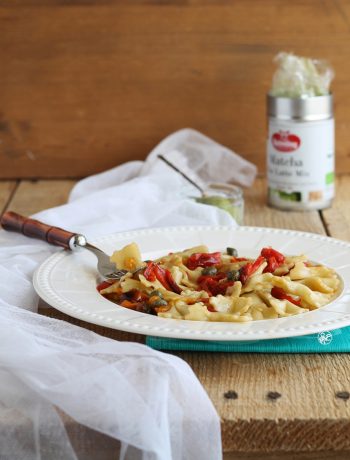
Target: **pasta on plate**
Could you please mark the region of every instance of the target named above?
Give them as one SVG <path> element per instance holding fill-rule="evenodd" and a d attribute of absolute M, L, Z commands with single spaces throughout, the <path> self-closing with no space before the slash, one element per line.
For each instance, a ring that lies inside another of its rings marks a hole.
<path fill-rule="evenodd" d="M 319 308 L 329 303 L 340 294 L 341 282 L 335 271 L 328 267 L 309 261 L 305 255 L 291 256 L 285 255 L 269 247 L 263 248 L 256 260 L 239 256 L 235 248 L 228 248 L 224 251 L 210 252 L 204 245 L 169 254 L 153 261 L 142 262 L 138 246 L 133 243 L 114 253 L 111 259 L 120 268 L 128 270 L 125 276 L 116 282 L 103 282 L 97 288 L 104 297 L 123 307 L 165 318 L 200 321 L 248 322 L 257 320 L 281 318 L 306 312 Z"/>

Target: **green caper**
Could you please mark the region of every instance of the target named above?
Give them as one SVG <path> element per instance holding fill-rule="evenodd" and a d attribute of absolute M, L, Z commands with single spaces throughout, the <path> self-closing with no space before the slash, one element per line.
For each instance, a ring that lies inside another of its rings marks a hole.
<path fill-rule="evenodd" d="M 162 298 L 163 298 L 163 295 L 161 291 L 157 290 L 153 290 L 149 295 L 150 297 L 155 296 Z"/>
<path fill-rule="evenodd" d="M 231 247 L 227 247 L 226 251 L 228 255 L 235 257 L 238 257 L 238 253 L 237 249 Z"/>
<path fill-rule="evenodd" d="M 158 298 L 158 300 L 154 301 L 151 305 L 152 307 L 165 306 L 167 305 L 167 303 L 164 299 Z"/>
<path fill-rule="evenodd" d="M 217 274 L 217 268 L 213 266 L 211 266 L 203 268 L 202 273 L 202 275 L 206 275 L 213 276 Z"/>
<path fill-rule="evenodd" d="M 239 270 L 234 270 L 227 272 L 226 276 L 229 281 L 238 281 L 240 277 L 240 273 Z"/>

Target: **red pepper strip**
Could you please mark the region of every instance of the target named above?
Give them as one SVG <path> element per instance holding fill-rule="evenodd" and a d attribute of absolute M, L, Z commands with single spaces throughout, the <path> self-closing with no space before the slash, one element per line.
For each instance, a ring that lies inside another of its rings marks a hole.
<path fill-rule="evenodd" d="M 218 282 L 216 280 L 209 276 L 203 276 L 198 279 L 198 285 L 201 291 L 202 290 L 203 290 L 209 294 L 209 296 L 213 296 L 214 295 L 213 293 Z"/>
<path fill-rule="evenodd" d="M 275 250 L 271 248 L 263 248 L 261 252 L 261 256 L 265 257 L 266 261 L 267 261 L 267 265 L 264 270 L 263 273 L 272 273 L 280 266 L 285 262 L 285 258 L 284 255 Z"/>
<path fill-rule="evenodd" d="M 217 275 L 211 276 L 203 275 L 198 278 L 198 284 L 200 289 L 205 291 L 211 296 L 215 296 L 219 294 L 225 295 L 226 289 L 234 284 L 234 281 L 222 281 L 227 278 L 225 273 L 218 273 Z"/>
<path fill-rule="evenodd" d="M 275 250 L 270 247 L 266 248 L 263 248 L 261 252 L 261 256 L 265 257 L 267 259 L 274 257 L 279 264 L 281 265 L 285 260 L 285 256 L 279 252 Z"/>
<path fill-rule="evenodd" d="M 101 283 L 96 286 L 98 287 L 96 287 L 99 292 L 104 289 L 105 289 L 113 284 L 113 282 L 108 281 L 105 281 L 101 282 Z"/>
<path fill-rule="evenodd" d="M 165 288 L 166 289 L 170 291 L 172 290 L 167 280 L 167 278 L 165 269 L 162 268 L 157 265 L 154 265 L 154 271 L 156 278 Z"/>
<path fill-rule="evenodd" d="M 166 269 L 165 270 L 165 277 L 168 284 L 171 290 L 176 293 L 179 294 L 183 291 L 182 290 L 177 284 L 173 278 L 173 277 L 170 271 Z"/>
<path fill-rule="evenodd" d="M 154 271 L 155 264 L 153 262 L 149 261 L 148 260 L 146 269 L 145 269 L 143 274 L 146 279 L 151 282 L 155 281 L 156 279 L 155 269 Z"/>
<path fill-rule="evenodd" d="M 225 278 L 226 278 L 226 274 L 222 272 L 220 272 L 215 275 L 201 275 L 198 279 L 197 281 L 199 285 L 202 281 L 208 280 L 206 279 L 211 279 L 217 282 Z"/>
<path fill-rule="evenodd" d="M 259 268 L 261 264 L 265 262 L 264 257 L 260 256 L 253 262 L 252 267 L 252 273 L 253 273 Z"/>
<path fill-rule="evenodd" d="M 248 263 L 241 268 L 240 271 L 240 280 L 242 284 L 245 284 L 249 277 L 259 268 L 261 264 L 265 262 L 265 258 L 263 256 L 259 256 L 253 263 Z"/>
<path fill-rule="evenodd" d="M 195 253 L 190 256 L 187 261 L 187 266 L 190 270 L 194 270 L 198 267 L 206 267 L 219 264 L 221 263 L 221 253 L 219 252 L 215 252 L 213 253 Z"/>
<path fill-rule="evenodd" d="M 175 292 L 179 294 L 181 293 L 181 288 L 177 285 L 172 276 L 170 271 L 166 269 L 162 268 L 158 265 L 152 262 L 148 262 L 146 268 L 144 272 L 144 276 L 147 280 L 152 282 L 157 279 L 167 290 Z"/>
<path fill-rule="evenodd" d="M 234 285 L 235 281 L 226 281 L 222 282 L 219 282 L 216 288 L 216 292 L 218 292 L 214 295 L 222 294 L 220 295 L 224 295 L 226 294 L 226 290 L 230 287 Z"/>
<path fill-rule="evenodd" d="M 273 256 L 268 259 L 267 260 L 267 265 L 263 271 L 263 273 L 273 273 L 280 265 L 280 264 Z"/>
<path fill-rule="evenodd" d="M 301 306 L 301 298 L 297 299 L 296 299 L 289 295 L 281 288 L 277 287 L 273 287 L 271 291 L 271 295 L 276 298 L 280 300 L 286 300 L 298 306 Z"/>

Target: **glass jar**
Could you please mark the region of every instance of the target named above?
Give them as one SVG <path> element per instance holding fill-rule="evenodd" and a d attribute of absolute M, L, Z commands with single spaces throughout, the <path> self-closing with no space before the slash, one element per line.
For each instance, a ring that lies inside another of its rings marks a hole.
<path fill-rule="evenodd" d="M 202 197 L 196 197 L 195 201 L 199 203 L 215 206 L 228 212 L 236 221 L 239 225 L 243 225 L 244 211 L 244 203 L 243 192 L 241 188 L 235 185 L 225 184 L 218 184 L 214 183 L 209 185 L 204 189 Z"/>

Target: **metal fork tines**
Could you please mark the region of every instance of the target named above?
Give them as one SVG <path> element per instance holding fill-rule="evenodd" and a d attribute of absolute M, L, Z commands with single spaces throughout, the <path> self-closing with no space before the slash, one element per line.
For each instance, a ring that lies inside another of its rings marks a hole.
<path fill-rule="evenodd" d="M 113 280 L 117 280 L 124 276 L 129 271 L 125 270 L 117 269 L 114 263 L 110 261 L 110 257 L 100 249 L 94 246 L 87 242 L 83 247 L 87 249 L 93 253 L 97 257 L 98 261 L 97 267 L 99 272 L 104 278 Z"/>

